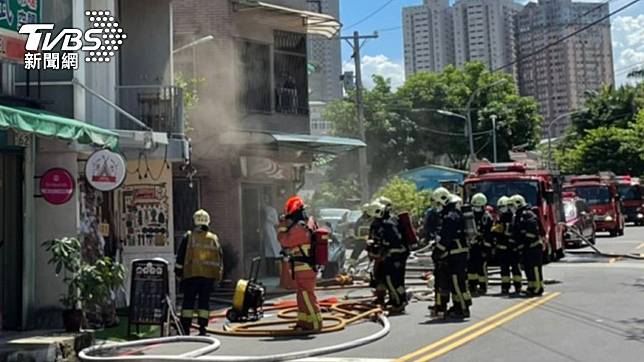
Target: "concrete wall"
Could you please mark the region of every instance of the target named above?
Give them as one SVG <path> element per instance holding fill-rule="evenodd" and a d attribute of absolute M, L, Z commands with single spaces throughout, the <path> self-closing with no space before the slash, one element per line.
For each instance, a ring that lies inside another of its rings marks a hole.
<path fill-rule="evenodd" d="M 127 39 L 120 50 L 120 63 L 119 76 L 121 85 L 144 85 L 171 84 L 170 74 L 171 38 L 171 16 L 169 0 L 140 0 L 134 1 L 120 0 L 118 17 L 121 25 L 127 35 Z"/>
<path fill-rule="evenodd" d="M 47 264 L 50 256 L 40 244 L 45 241 L 55 238 L 77 236 L 79 225 L 79 198 L 78 185 L 76 185 L 72 199 L 63 205 L 53 205 L 38 197 L 35 202 L 35 219 L 33 224 L 36 232 L 35 241 L 37 247 L 35 253 L 35 301 L 34 308 L 39 309 L 52 306 L 60 306 L 59 299 L 61 295 L 65 290 L 62 280 L 64 276 L 55 274 L 54 267 Z M 54 167 L 64 168 L 68 171 L 77 179 L 78 171 L 77 153 L 69 150 L 65 142 L 49 139 L 38 138 L 35 171 L 36 176 L 40 176 L 47 170 Z M 24 197 L 33 197 L 31 194 Z M 37 193 L 41 191 L 36 187 Z"/>

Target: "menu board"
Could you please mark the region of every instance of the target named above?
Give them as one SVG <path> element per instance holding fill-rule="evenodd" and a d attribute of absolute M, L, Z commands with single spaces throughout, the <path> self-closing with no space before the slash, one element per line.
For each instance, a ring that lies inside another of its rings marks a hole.
<path fill-rule="evenodd" d="M 133 324 L 142 325 L 162 325 L 166 322 L 168 310 L 166 301 L 166 297 L 169 293 L 168 262 L 160 258 L 152 259 L 137 259 L 132 262 L 131 277 L 131 286 L 129 316 L 129 325 Z"/>

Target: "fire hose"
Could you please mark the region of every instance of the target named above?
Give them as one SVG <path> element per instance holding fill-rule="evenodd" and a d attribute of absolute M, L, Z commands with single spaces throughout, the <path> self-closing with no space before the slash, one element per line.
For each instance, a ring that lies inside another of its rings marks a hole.
<path fill-rule="evenodd" d="M 201 337 L 181 336 L 158 338 L 141 341 L 127 342 L 93 346 L 82 350 L 79 354 L 79 358 L 83 361 L 134 361 L 138 360 L 166 362 L 171 361 L 183 362 L 196 360 L 210 362 L 226 361 L 230 362 L 245 361 L 265 362 L 293 360 L 334 353 L 368 344 L 380 339 L 387 335 L 390 330 L 390 323 L 379 308 L 373 308 L 354 302 L 348 302 L 340 304 L 336 303 L 329 308 L 333 311 L 349 318 L 345 319 L 335 316 L 326 316 L 324 320 L 333 320 L 337 322 L 320 333 L 327 333 L 341 330 L 347 325 L 368 317 L 375 318 L 383 327 L 377 332 L 365 337 L 326 347 L 321 347 L 316 349 L 263 356 L 222 356 L 206 355 L 219 349 L 221 343 L 218 339 L 210 337 Z M 218 330 L 208 329 L 208 332 L 229 336 L 247 336 L 251 337 L 272 336 L 291 336 L 304 334 L 299 331 L 261 329 L 278 324 L 288 324 L 293 323 L 294 319 L 288 315 L 295 309 L 276 306 L 269 309 L 274 310 L 282 309 L 277 316 L 281 318 L 290 318 L 283 321 L 248 323 L 234 327 L 230 330 Z M 117 354 L 118 349 L 139 347 L 139 351 L 169 343 L 181 343 L 179 342 L 208 343 L 206 347 L 175 356 L 161 355 L 133 355 L 126 353 Z M 358 312 L 348 309 L 351 307 L 355 308 Z M 112 351 L 112 355 L 105 355 Z"/>
<path fill-rule="evenodd" d="M 644 256 L 634 253 L 620 254 L 603 252 L 593 244 L 584 236 L 577 230 L 572 228 L 567 229 L 572 232 L 576 235 L 588 246 L 595 251 L 595 253 L 601 256 L 612 258 L 625 258 L 637 260 L 644 260 Z"/>

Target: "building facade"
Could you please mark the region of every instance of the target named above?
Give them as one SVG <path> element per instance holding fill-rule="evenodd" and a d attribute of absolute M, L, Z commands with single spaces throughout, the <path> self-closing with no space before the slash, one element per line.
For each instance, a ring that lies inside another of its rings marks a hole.
<path fill-rule="evenodd" d="M 173 264 L 172 170 L 176 162 L 185 162 L 187 143 L 183 137 L 182 94 L 172 84 L 172 49 L 170 0 L 145 0 L 134 2 L 108 0 L 87 2 L 82 0 L 35 2 L 39 7 L 32 9 L 34 2 L 12 3 L 10 12 L 36 11 L 30 22 L 54 23 L 57 29 L 67 27 L 86 29 L 91 26 L 87 11 L 106 11 L 115 16 L 127 37 L 109 62 L 85 62 L 85 53 L 78 52 L 78 67 L 67 69 L 27 70 L 23 60 L 2 54 L 2 87 L 0 107 L 4 119 L 21 120 L 2 124 L 0 132 L 0 199 L 5 211 L 1 215 L 0 232 L 4 244 L 0 248 L 0 329 L 58 328 L 61 324 L 60 296 L 66 290 L 62 278 L 48 262 L 50 255 L 41 244 L 45 241 L 65 237 L 77 237 L 82 241 L 84 258 L 107 256 L 123 261 L 127 269 L 134 258 L 162 257 Z M 103 147 L 118 151 L 124 159 L 127 176 L 121 185 L 110 191 L 103 192 L 92 187 L 86 179 L 85 166 L 90 155 Z M 71 178 L 64 192 L 69 197 L 58 203 L 44 197 L 48 184 L 41 180 L 53 170 Z M 2 29 L 5 37 L 18 29 Z M 26 7 L 31 9 L 14 8 L 15 4 Z M 149 216 L 141 217 L 145 209 Z"/>
<path fill-rule="evenodd" d="M 451 7 L 448 0 L 425 0 L 423 5 L 403 8 L 403 27 L 405 55 L 405 74 L 410 75 L 420 71 L 440 71 L 449 64 L 460 66 L 471 61 L 479 61 L 485 64 L 492 70 L 516 60 L 515 35 L 515 17 L 522 7 L 511 0 L 458 0 Z M 506 71 L 516 74 L 516 68 L 508 67 Z"/>
<path fill-rule="evenodd" d="M 186 202 L 176 211 L 175 236 L 191 229 L 191 215 L 197 207 L 206 209 L 211 215 L 213 229 L 219 235 L 223 245 L 226 275 L 232 278 L 245 275 L 253 257 L 266 257 L 262 230 L 264 209 L 270 207 L 281 212 L 283 203 L 303 185 L 305 170 L 311 163 L 315 152 L 334 151 L 327 148 L 346 147 L 338 144 L 332 145 L 310 134 L 310 121 L 307 35 L 334 36 L 341 26 L 333 16 L 310 10 L 310 3 L 303 0 L 287 0 L 264 2 L 245 0 L 210 1 L 206 0 L 186 0 L 174 3 L 174 35 L 177 51 L 175 55 L 175 71 L 202 79 L 198 88 L 200 101 L 190 112 L 192 151 L 192 165 L 196 172 L 192 187 L 174 188 Z"/>
<path fill-rule="evenodd" d="M 558 117 L 579 108 L 584 100 L 584 92 L 614 83 L 610 21 L 607 19 L 569 39 L 519 62 L 519 82 L 521 95 L 534 97 L 540 103 L 540 111 L 544 118 L 544 137 L 548 136 L 547 126 Z M 537 3 L 528 3 L 517 19 L 518 48 L 520 56 L 525 56 L 555 40 L 605 16 L 609 13 L 608 3 L 600 7 L 594 3 L 580 3 L 569 0 L 542 0 Z M 570 123 L 569 118 L 565 117 L 552 126 L 552 136 L 556 137 L 562 134 Z"/>

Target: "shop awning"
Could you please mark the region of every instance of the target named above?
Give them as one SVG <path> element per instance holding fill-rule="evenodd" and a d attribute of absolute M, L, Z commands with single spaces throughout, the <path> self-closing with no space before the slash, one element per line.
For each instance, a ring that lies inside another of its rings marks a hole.
<path fill-rule="evenodd" d="M 29 108 L 16 108 L 0 105 L 0 129 L 12 129 L 23 132 L 32 133 L 39 136 L 50 137 L 55 137 L 66 140 L 72 140 L 81 143 L 107 147 L 113 149 L 118 145 L 118 135 L 111 131 L 97 127 L 87 123 L 53 114 L 45 111 Z"/>
<path fill-rule="evenodd" d="M 340 154 L 348 152 L 361 147 L 366 147 L 365 143 L 358 139 L 328 136 L 320 136 L 304 134 L 294 134 L 263 131 L 230 131 L 223 134 L 220 139 L 223 144 L 232 145 L 251 145 L 278 148 L 289 148 L 297 150 L 301 150 L 313 153 Z"/>
<path fill-rule="evenodd" d="M 341 23 L 331 15 L 302 10 L 287 7 L 262 1 L 250 0 L 235 0 L 234 3 L 236 11 L 261 11 L 269 13 L 269 15 L 276 20 L 276 24 L 287 27 L 294 28 L 303 26 L 307 33 L 320 35 L 331 38 L 338 34 L 341 27 Z M 268 20 L 266 15 L 261 16 L 262 20 Z"/>

